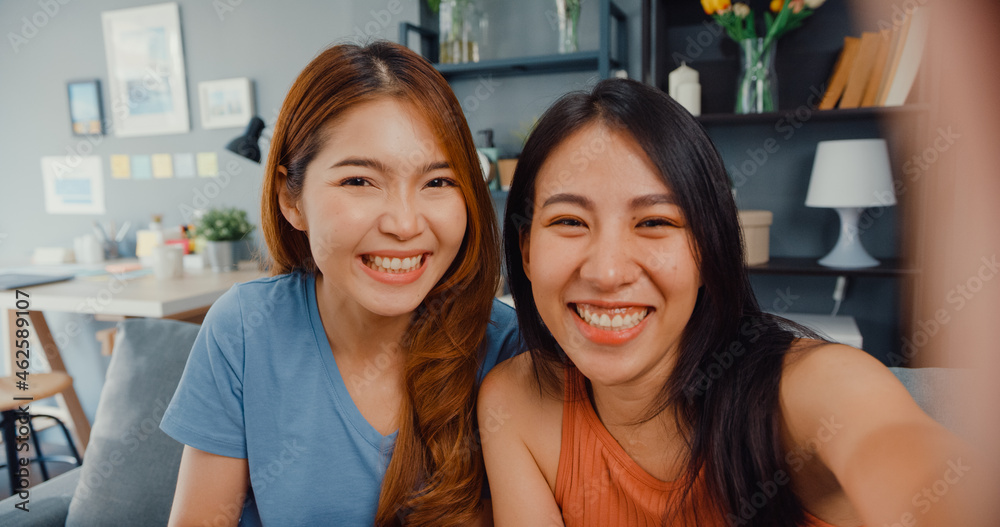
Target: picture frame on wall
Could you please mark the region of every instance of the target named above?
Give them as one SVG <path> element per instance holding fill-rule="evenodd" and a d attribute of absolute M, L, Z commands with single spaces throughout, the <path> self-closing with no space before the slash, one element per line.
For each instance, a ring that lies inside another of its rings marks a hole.
<path fill-rule="evenodd" d="M 108 71 L 113 133 L 117 137 L 130 137 L 184 133 L 190 131 L 186 79 L 180 28 L 179 9 L 175 2 L 102 12 L 102 20 Z"/>
<path fill-rule="evenodd" d="M 218 80 L 199 82 L 199 101 L 202 127 L 206 129 L 233 128 L 241 128 L 246 126 L 254 114 L 253 86 L 250 78 L 234 78 Z"/>
<path fill-rule="evenodd" d="M 100 81 L 96 80 L 89 80 L 71 81 L 67 83 L 67 89 L 69 104 L 71 127 L 73 135 L 83 136 L 88 135 L 104 135 L 104 121 L 100 87 Z"/>

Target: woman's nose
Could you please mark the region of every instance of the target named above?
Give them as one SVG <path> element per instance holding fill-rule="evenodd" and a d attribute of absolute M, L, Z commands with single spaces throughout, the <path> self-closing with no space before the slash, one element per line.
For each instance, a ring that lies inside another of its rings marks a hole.
<path fill-rule="evenodd" d="M 393 236 L 402 241 L 411 239 L 422 233 L 426 225 L 426 221 L 414 196 L 407 193 L 397 193 L 393 198 L 386 201 L 385 210 L 382 215 L 379 227 L 382 233 Z"/>
<path fill-rule="evenodd" d="M 594 237 L 580 270 L 580 275 L 582 279 L 590 283 L 597 289 L 601 291 L 614 291 L 633 283 L 638 279 L 641 269 L 634 259 L 626 235 L 607 235 Z"/>

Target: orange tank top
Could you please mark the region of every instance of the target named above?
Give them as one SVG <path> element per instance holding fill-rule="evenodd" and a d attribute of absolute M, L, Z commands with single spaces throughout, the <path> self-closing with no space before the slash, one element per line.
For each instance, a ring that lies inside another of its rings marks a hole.
<path fill-rule="evenodd" d="M 653 477 L 633 461 L 603 425 L 592 406 L 586 391 L 585 378 L 575 368 L 569 367 L 567 371 L 562 423 L 561 451 L 557 471 L 555 498 L 561 510 L 566 527 L 605 527 L 612 526 L 659 527 L 663 525 L 663 515 L 667 506 L 680 497 L 683 484 L 678 481 L 662 481 Z M 708 505 L 701 487 L 696 484 L 687 503 L 688 509 L 697 508 L 698 526 L 726 526 L 728 522 Z M 807 513 L 807 521 L 800 527 L 835 527 Z M 679 512 L 686 515 L 692 511 L 682 508 Z"/>

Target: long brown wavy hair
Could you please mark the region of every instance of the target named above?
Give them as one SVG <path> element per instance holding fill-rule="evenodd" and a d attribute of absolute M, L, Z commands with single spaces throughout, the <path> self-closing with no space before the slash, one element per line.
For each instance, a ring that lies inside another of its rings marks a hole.
<path fill-rule="evenodd" d="M 463 525 L 474 521 L 480 512 L 480 494 L 484 470 L 474 427 L 476 379 L 481 349 L 500 273 L 499 234 L 490 196 L 482 177 L 473 140 L 459 103 L 443 77 L 423 58 L 401 45 L 379 41 L 366 46 L 338 45 L 324 50 L 302 70 L 287 95 L 274 128 L 264 175 L 261 216 L 262 230 L 270 253 L 271 275 L 297 271 L 318 273 L 306 234 L 293 228 L 279 211 L 279 185 L 284 184 L 293 197 L 301 195 L 307 166 L 323 145 L 324 127 L 353 106 L 387 96 L 412 104 L 428 123 L 455 173 L 466 204 L 467 226 L 462 246 L 450 267 L 413 314 L 412 323 L 401 344 L 407 351 L 404 378 L 405 393 L 394 450 L 381 486 L 376 525 Z M 284 166 L 287 177 L 278 172 Z"/>

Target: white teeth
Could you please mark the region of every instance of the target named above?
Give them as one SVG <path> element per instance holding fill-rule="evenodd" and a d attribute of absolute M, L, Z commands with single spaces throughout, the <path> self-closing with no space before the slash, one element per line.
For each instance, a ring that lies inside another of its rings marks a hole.
<path fill-rule="evenodd" d="M 592 313 L 588 307 L 577 304 L 576 309 L 578 314 L 587 324 L 601 329 L 610 330 L 622 330 L 629 329 L 636 326 L 645 318 L 648 313 L 648 308 L 643 308 L 640 312 L 630 313 L 614 313 L 613 317 L 607 313 L 598 314 Z M 610 311 L 624 311 L 624 309 L 617 308 Z"/>
<path fill-rule="evenodd" d="M 393 258 L 377 256 L 366 256 L 362 260 L 368 267 L 378 272 L 391 273 L 402 273 L 412 271 L 420 267 L 422 260 L 422 256 L 418 256 L 403 258 Z"/>

